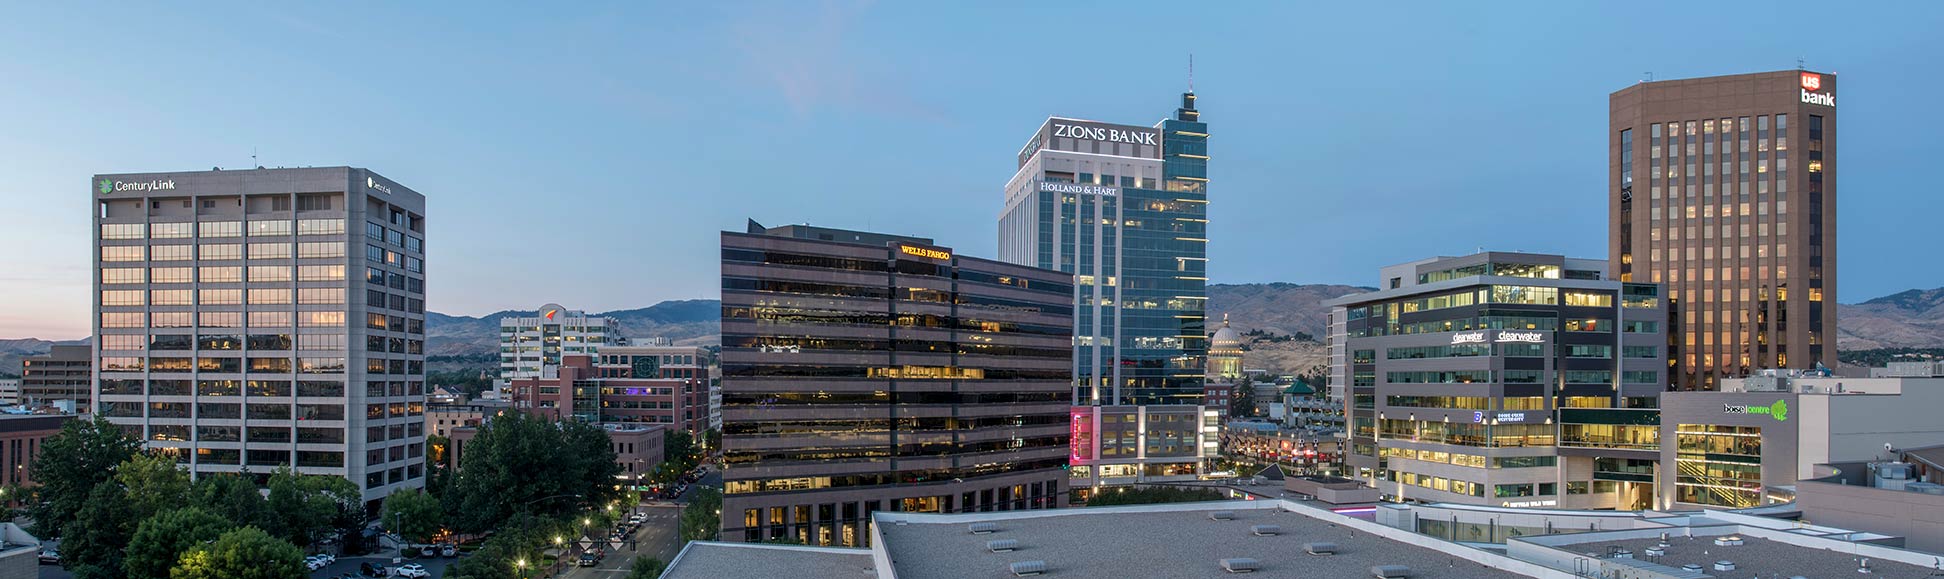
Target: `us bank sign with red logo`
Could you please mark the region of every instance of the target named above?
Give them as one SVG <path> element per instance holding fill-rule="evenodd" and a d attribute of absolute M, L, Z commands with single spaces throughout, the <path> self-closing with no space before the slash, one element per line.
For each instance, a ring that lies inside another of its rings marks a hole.
<path fill-rule="evenodd" d="M 1833 94 L 1821 92 L 1822 84 L 1822 76 L 1817 73 L 1803 72 L 1800 76 L 1800 102 L 1825 106 L 1835 107 L 1835 100 Z"/>

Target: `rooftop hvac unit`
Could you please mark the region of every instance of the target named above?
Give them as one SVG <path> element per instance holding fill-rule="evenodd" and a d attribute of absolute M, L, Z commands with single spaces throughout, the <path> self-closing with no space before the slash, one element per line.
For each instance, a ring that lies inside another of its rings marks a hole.
<path fill-rule="evenodd" d="M 1408 566 L 1398 565 L 1378 565 L 1370 568 L 1371 575 L 1377 579 L 1390 579 L 1405 578 L 1410 576 L 1410 570 Z"/>
<path fill-rule="evenodd" d="M 1736 565 L 1732 561 L 1723 560 L 1713 563 L 1713 570 L 1718 571 L 1732 571 L 1736 569 Z"/>
<path fill-rule="evenodd" d="M 1327 542 L 1310 542 L 1304 544 L 1304 551 L 1311 555 L 1331 555 L 1337 553 L 1338 547 L 1335 543 Z"/>
<path fill-rule="evenodd" d="M 986 542 L 986 548 L 991 552 L 995 553 L 1016 551 L 1019 547 L 1019 541 L 1015 539 L 1003 539 L 999 540 L 994 540 Z"/>
<path fill-rule="evenodd" d="M 1686 571 L 1697 573 L 1701 573 L 1704 569 L 1701 565 L 1695 564 L 1684 564 L 1681 568 Z"/>
<path fill-rule="evenodd" d="M 1226 558 L 1219 560 L 1219 563 L 1224 570 L 1230 573 L 1248 573 L 1256 571 L 1259 567 L 1259 561 L 1252 558 Z"/>
<path fill-rule="evenodd" d="M 1944 495 L 1944 484 L 1924 482 L 1911 482 L 1905 485 L 1905 490 L 1909 491 L 1935 495 Z"/>
<path fill-rule="evenodd" d="M 1208 514 L 1209 519 L 1218 521 L 1225 520 L 1233 520 L 1236 514 L 1232 511 L 1213 511 Z"/>
<path fill-rule="evenodd" d="M 996 523 L 986 522 L 972 523 L 968 527 L 971 534 L 988 534 L 996 532 L 998 529 Z"/>
<path fill-rule="evenodd" d="M 1883 479 L 1903 480 L 1909 478 L 1911 465 L 1909 463 L 1897 462 L 1888 462 L 1886 463 L 1877 463 L 1873 464 L 1877 471 L 1878 478 Z"/>
<path fill-rule="evenodd" d="M 1281 527 L 1277 525 L 1254 525 L 1251 529 L 1252 533 L 1257 536 L 1271 536 L 1281 534 Z"/>
<path fill-rule="evenodd" d="M 1046 573 L 1048 568 L 1046 563 L 1041 560 L 1034 560 L 1030 561 L 1023 561 L 1011 563 L 1009 567 L 1010 572 L 1016 576 L 1031 576 L 1040 575 Z"/>
<path fill-rule="evenodd" d="M 1735 535 L 1717 537 L 1713 541 L 1716 546 L 1738 546 L 1744 544 L 1744 540 L 1740 537 Z"/>

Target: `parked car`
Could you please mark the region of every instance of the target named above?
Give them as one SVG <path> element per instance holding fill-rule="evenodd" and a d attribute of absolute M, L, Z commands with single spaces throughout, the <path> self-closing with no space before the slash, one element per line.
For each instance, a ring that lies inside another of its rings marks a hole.
<path fill-rule="evenodd" d="M 386 577 L 391 575 L 391 571 L 381 564 L 376 564 L 368 562 L 362 562 L 360 565 L 360 573 L 367 577 Z"/>
<path fill-rule="evenodd" d="M 590 567 L 594 566 L 598 563 L 599 559 L 593 552 L 583 552 L 579 558 L 578 565 L 582 567 Z"/>
<path fill-rule="evenodd" d="M 422 565 L 416 564 L 408 564 L 400 566 L 393 570 L 393 576 L 396 577 L 412 579 L 421 579 L 429 577 L 430 573 Z"/>
<path fill-rule="evenodd" d="M 313 555 L 304 559 L 304 563 L 307 569 L 311 571 L 316 571 L 328 565 L 328 562 L 324 561 L 321 557 Z"/>
<path fill-rule="evenodd" d="M 58 565 L 61 561 L 59 553 L 53 549 L 42 548 L 39 552 L 38 559 L 40 564 L 53 564 Z"/>
<path fill-rule="evenodd" d="M 456 545 L 448 543 L 439 546 L 439 553 L 441 557 L 450 558 L 456 557 L 458 553 Z"/>
<path fill-rule="evenodd" d="M 336 562 L 336 556 L 328 553 L 321 553 L 311 556 L 322 560 L 327 565 Z"/>

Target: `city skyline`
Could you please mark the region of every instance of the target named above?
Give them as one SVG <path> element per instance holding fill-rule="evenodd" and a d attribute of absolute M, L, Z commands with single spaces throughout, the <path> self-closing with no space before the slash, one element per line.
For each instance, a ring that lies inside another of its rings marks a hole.
<path fill-rule="evenodd" d="M 0 38 L 0 47 L 50 58 L 0 63 L 0 121 L 15 129 L 0 145 L 0 196 L 19 216 L 0 242 L 15 249 L 0 286 L 0 337 L 76 338 L 87 335 L 87 225 L 79 206 L 88 174 L 216 167 L 369 165 L 407 182 L 436 184 L 433 260 L 444 282 L 429 288 L 434 311 L 472 316 L 553 300 L 600 312 L 713 295 L 712 233 L 750 218 L 929 235 L 972 254 L 995 255 L 991 221 L 1004 208 L 996 182 L 1011 171 L 1019 127 L 1052 115 L 1104 120 L 1156 121 L 1187 84 L 1187 52 L 1194 51 L 1200 108 L 1225 121 L 1210 147 L 1222 193 L 1211 207 L 1210 282 L 1363 283 L 1369 265 L 1489 249 L 1604 257 L 1605 96 L 1645 76 L 1668 79 L 1807 67 L 1844 75 L 1849 143 L 1841 303 L 1944 284 L 1944 274 L 1892 266 L 1926 241 L 1922 219 L 1944 204 L 1922 195 L 1919 168 L 1941 146 L 1903 122 L 1944 80 L 1910 73 L 1943 44 L 1927 35 L 1944 16 L 1933 6 L 1827 16 L 1828 30 L 1869 30 L 1869 34 L 1788 34 L 1797 10 L 1708 6 L 1689 11 L 1695 20 L 1746 22 L 1716 31 L 1711 53 L 1667 41 L 1694 34 L 1645 10 L 1591 7 L 1561 14 L 1476 14 L 1441 6 L 1366 39 L 1364 27 L 1307 24 L 1365 18 L 1346 7 L 1212 19 L 1195 41 L 1134 49 L 1099 68 L 1027 76 L 1016 66 L 1037 42 L 1060 42 L 1070 29 L 1020 26 L 998 14 L 958 14 L 959 9 L 828 4 L 765 11 L 716 8 L 626 10 L 621 7 L 500 24 L 485 16 L 374 7 L 355 27 L 334 27 L 335 12 L 280 12 L 253 7 L 220 15 L 132 5 L 121 11 L 167 40 L 102 40 L 89 20 L 30 5 L 17 21 L 37 24 Z M 497 262 L 563 259 L 563 267 L 592 266 L 643 250 L 667 267 L 618 271 L 615 284 L 563 289 L 536 281 L 492 282 Z M 1380 212 L 1401 223 L 1469 223 L 1486 214 L 1531 224 L 1518 234 L 1453 225 L 1404 236 L 1345 217 Z M 1083 21 L 1098 30 L 1125 30 L 1162 13 L 1153 5 L 1110 14 L 1054 6 L 1044 21 Z M 1460 130 L 1467 122 L 1492 126 L 1459 147 L 1428 132 Z M 531 236 L 565 236 L 575 255 L 557 255 Z M 1640 41 L 1623 51 L 1590 39 L 1636 33 Z M 1344 252 L 1289 251 L 1315 241 L 1337 242 Z M 1180 75 L 1156 74 L 1152 62 L 1181 62 Z M 832 172 L 848 163 L 872 166 L 871 174 Z M 650 128 L 687 137 L 642 139 Z M 1285 75 L 1257 66 L 1287 62 Z M 1575 25 L 1546 29 L 1546 17 Z M 938 17 L 959 26 L 923 26 Z"/>

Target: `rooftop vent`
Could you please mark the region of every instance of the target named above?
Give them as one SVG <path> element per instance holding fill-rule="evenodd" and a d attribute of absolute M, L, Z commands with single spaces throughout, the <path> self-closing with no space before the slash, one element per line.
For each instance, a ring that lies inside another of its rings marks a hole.
<path fill-rule="evenodd" d="M 1281 528 L 1277 525 L 1255 525 L 1251 527 L 1251 532 L 1257 536 L 1272 536 L 1281 534 Z"/>
<path fill-rule="evenodd" d="M 1666 548 L 1657 546 L 1655 547 L 1649 547 L 1644 550 L 1644 555 L 1651 557 L 1662 557 L 1666 556 Z"/>
<path fill-rule="evenodd" d="M 1017 576 L 1033 576 L 1043 574 L 1047 572 L 1047 564 L 1041 560 L 1033 560 L 1031 561 L 1023 561 L 1011 563 L 1009 567 L 1010 572 Z"/>
<path fill-rule="evenodd" d="M 1305 552 L 1311 555 L 1331 555 L 1337 553 L 1338 547 L 1335 543 L 1327 542 L 1310 542 L 1304 544 L 1304 548 Z"/>
<path fill-rule="evenodd" d="M 1732 571 L 1736 569 L 1736 565 L 1732 561 L 1723 560 L 1713 563 L 1713 570 L 1718 571 Z"/>
<path fill-rule="evenodd" d="M 1209 520 L 1233 520 L 1236 514 L 1232 511 L 1213 511 L 1208 514 Z"/>
<path fill-rule="evenodd" d="M 1744 544 L 1744 539 L 1737 535 L 1716 537 L 1713 542 L 1718 546 L 1739 546 Z"/>
<path fill-rule="evenodd" d="M 989 522 L 980 522 L 978 523 L 971 523 L 968 528 L 972 534 L 988 534 L 998 532 L 997 524 Z"/>
<path fill-rule="evenodd" d="M 1699 573 L 1704 569 L 1701 565 L 1695 564 L 1686 564 L 1681 567 L 1683 570 L 1692 572 Z"/>
<path fill-rule="evenodd" d="M 1222 568 L 1229 573 L 1248 573 L 1256 571 L 1259 567 L 1259 561 L 1252 558 L 1227 558 L 1218 560 Z"/>
<path fill-rule="evenodd" d="M 1371 575 L 1378 579 L 1392 579 L 1409 577 L 1411 573 L 1409 566 L 1397 565 L 1378 565 L 1370 568 Z"/>
<path fill-rule="evenodd" d="M 1015 539 L 1003 539 L 999 540 L 991 540 L 986 543 L 986 548 L 991 552 L 995 553 L 1016 551 L 1019 547 L 1019 541 Z"/>

